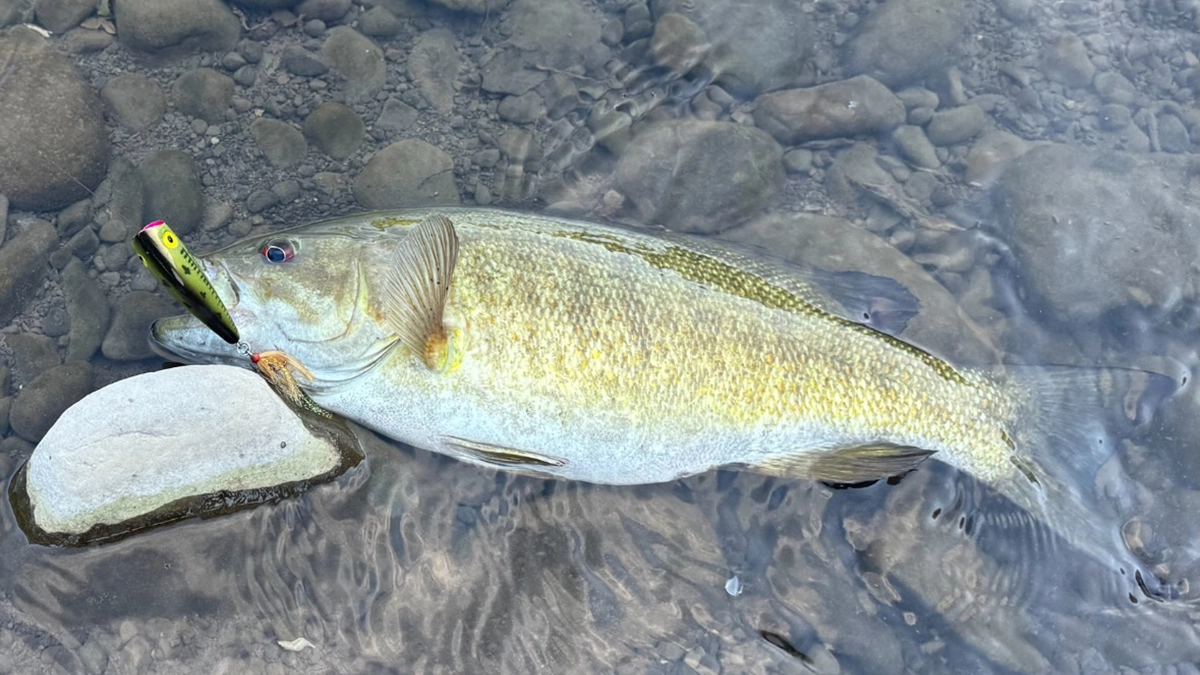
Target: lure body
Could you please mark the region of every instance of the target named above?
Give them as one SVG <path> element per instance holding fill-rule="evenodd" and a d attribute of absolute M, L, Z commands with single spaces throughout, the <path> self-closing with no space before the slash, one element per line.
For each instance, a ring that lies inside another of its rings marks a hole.
<path fill-rule="evenodd" d="M 133 238 L 132 246 L 144 265 L 177 301 L 198 319 L 228 343 L 236 344 L 241 337 L 226 307 L 205 273 L 201 262 L 195 258 L 181 240 L 164 221 L 155 221 L 148 224 Z"/>

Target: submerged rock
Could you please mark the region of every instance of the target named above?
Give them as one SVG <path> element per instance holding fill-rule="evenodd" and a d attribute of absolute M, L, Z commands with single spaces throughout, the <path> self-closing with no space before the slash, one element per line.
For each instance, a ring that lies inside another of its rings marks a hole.
<path fill-rule="evenodd" d="M 298 493 L 311 485 L 337 476 L 362 457 L 356 440 L 343 423 L 296 412 L 253 372 L 230 366 L 186 366 L 150 373 L 120 381 L 91 394 L 65 412 L 38 445 L 12 488 L 24 529 L 33 541 L 73 545 L 115 539 L 133 532 L 195 516 L 207 516 L 239 509 Z"/>

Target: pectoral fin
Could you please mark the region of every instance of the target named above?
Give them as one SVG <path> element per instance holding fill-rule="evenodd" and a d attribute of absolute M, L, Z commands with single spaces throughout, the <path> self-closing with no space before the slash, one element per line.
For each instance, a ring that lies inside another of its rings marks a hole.
<path fill-rule="evenodd" d="M 452 279 L 458 255 L 458 239 L 451 220 L 441 215 L 430 215 L 413 228 L 406 237 L 396 244 L 383 284 L 383 304 L 388 322 L 401 341 L 417 355 L 427 358 L 431 343 L 444 345 L 446 339 L 442 321 L 446 298 Z"/>
<path fill-rule="evenodd" d="M 489 464 L 515 468 L 560 467 L 565 465 L 566 461 L 545 454 L 451 436 L 442 436 L 441 440 L 451 449 L 469 458 Z"/>
<path fill-rule="evenodd" d="M 902 474 L 914 468 L 935 452 L 906 445 L 880 444 L 845 447 L 827 451 L 819 450 L 801 452 L 794 455 L 772 459 L 754 466 L 754 470 L 766 474 L 791 477 L 800 477 L 837 483 L 855 483 L 888 477 Z"/>

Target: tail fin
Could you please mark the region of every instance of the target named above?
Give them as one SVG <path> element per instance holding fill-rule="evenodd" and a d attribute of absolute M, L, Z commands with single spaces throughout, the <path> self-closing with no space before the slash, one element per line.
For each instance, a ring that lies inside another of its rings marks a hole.
<path fill-rule="evenodd" d="M 1130 598 L 1136 601 L 1137 593 L 1155 599 L 1168 599 L 1177 595 L 1138 561 L 1123 543 L 1118 520 L 1110 501 L 1099 499 L 1097 473 L 1117 448 L 1117 441 L 1148 420 L 1159 404 L 1179 388 L 1182 383 L 1161 374 L 1132 369 L 1055 367 L 1049 368 L 1009 368 L 1002 378 L 1019 391 L 1023 403 L 1010 428 L 1019 454 L 1014 461 L 1020 471 L 994 487 L 1013 502 L 1041 519 L 1054 532 L 1085 554 L 1130 578 Z M 1109 494 L 1115 488 L 1120 498 L 1120 480 L 1104 487 Z"/>

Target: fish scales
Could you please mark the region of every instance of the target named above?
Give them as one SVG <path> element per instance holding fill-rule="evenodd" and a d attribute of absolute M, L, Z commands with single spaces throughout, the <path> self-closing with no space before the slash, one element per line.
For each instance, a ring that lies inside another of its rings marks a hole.
<path fill-rule="evenodd" d="M 844 330 L 849 322 L 817 308 L 809 299 L 676 242 L 666 245 L 612 232 L 600 238 L 575 230 L 532 229 L 492 222 L 480 228 L 460 219 L 461 251 L 446 309 L 468 326 L 458 395 L 475 398 L 482 413 L 497 399 L 536 401 L 547 422 L 572 419 L 578 411 L 619 411 L 633 427 L 658 430 L 663 442 L 642 451 L 671 453 L 673 443 L 723 431 L 755 437 L 794 428 L 807 439 L 821 433 L 830 445 L 884 441 L 953 453 L 965 443 L 973 444 L 980 458 L 964 468 L 995 480 L 1010 473 L 1003 417 L 978 416 L 979 409 L 1005 414 L 1014 407 L 996 383 L 959 370 L 870 330 Z"/>

